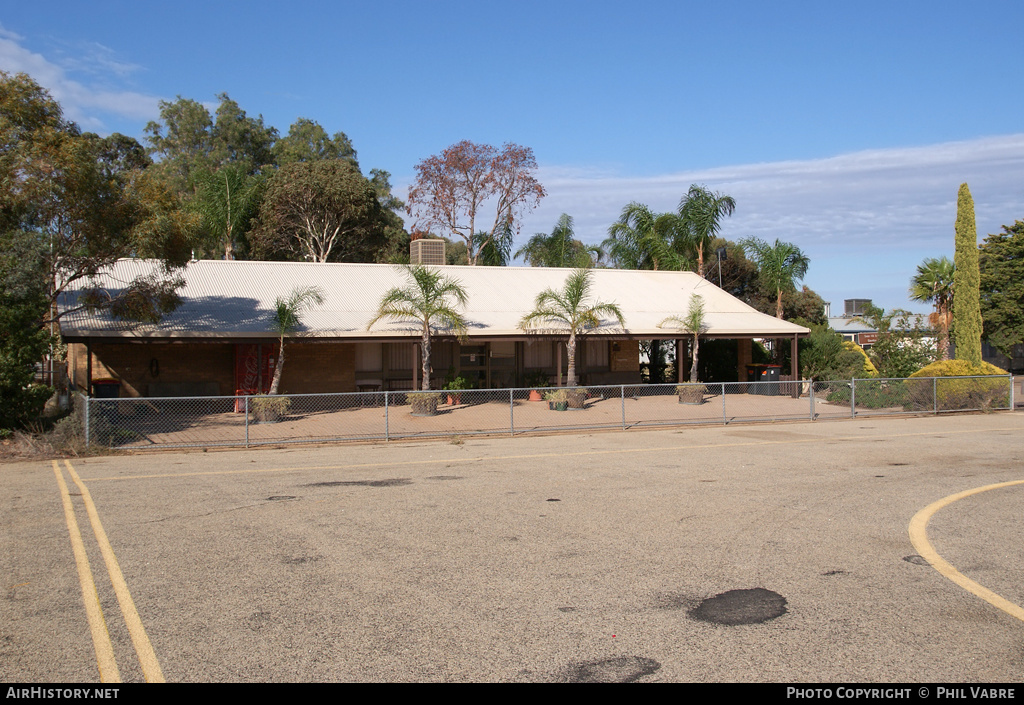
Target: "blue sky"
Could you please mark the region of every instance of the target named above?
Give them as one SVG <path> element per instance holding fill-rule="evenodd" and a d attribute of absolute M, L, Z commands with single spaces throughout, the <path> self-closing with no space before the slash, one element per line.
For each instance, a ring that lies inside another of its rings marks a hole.
<path fill-rule="evenodd" d="M 85 129 L 141 136 L 144 124 L 158 115 L 158 103 L 180 95 L 213 104 L 225 91 L 249 113 L 284 131 L 300 115 L 350 135 L 364 171 L 376 166 L 391 172 L 398 195 L 404 196 L 417 162 L 462 139 L 497 144 L 510 141 L 533 147 L 549 195 L 525 221 L 519 243 L 535 232 L 549 231 L 562 211 L 574 216 L 578 238 L 599 243 L 623 206 L 635 199 L 657 210 L 672 210 L 692 182 L 734 196 L 738 208 L 721 233 L 734 241 L 750 236 L 794 242 L 812 258 L 806 282 L 841 311 L 843 298 L 872 298 L 882 306 L 928 310 L 905 297 L 909 280 L 924 257 L 952 255 L 957 188 L 965 180 L 972 187 L 980 237 L 1024 217 L 1023 45 L 1017 36 L 1024 14 L 1021 2 L 919 2 L 801 3 L 571 2 L 551 0 L 500 4 L 459 2 L 303 3 L 297 8 L 274 3 L 21 3 L 0 13 L 0 70 L 27 72 L 48 89 Z"/>

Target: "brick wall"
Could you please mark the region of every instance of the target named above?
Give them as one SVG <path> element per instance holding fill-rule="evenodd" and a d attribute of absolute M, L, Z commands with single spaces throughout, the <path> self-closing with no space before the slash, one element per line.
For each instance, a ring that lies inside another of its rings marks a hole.
<path fill-rule="evenodd" d="M 279 392 L 297 394 L 306 393 L 355 392 L 355 345 L 338 343 L 285 343 L 285 361 Z"/>
<path fill-rule="evenodd" d="M 92 355 L 92 380 L 111 378 L 121 381 L 121 397 L 153 396 L 148 392 L 150 384 L 205 383 L 207 389 L 217 389 L 216 394 L 233 394 L 234 345 L 221 343 L 139 344 L 93 343 L 91 347 Z M 76 388 L 85 390 L 88 362 L 85 344 L 70 344 L 69 349 L 69 362 Z"/>
<path fill-rule="evenodd" d="M 92 343 L 92 379 L 114 378 L 121 382 L 121 397 L 158 396 L 231 395 L 235 393 L 235 345 L 231 343 L 135 343 L 131 344 Z M 285 393 L 355 392 L 355 348 L 353 344 L 306 343 L 288 343 L 285 349 L 285 362 L 280 392 Z M 85 391 L 88 364 L 85 344 L 69 344 L 68 362 L 75 388 Z"/>

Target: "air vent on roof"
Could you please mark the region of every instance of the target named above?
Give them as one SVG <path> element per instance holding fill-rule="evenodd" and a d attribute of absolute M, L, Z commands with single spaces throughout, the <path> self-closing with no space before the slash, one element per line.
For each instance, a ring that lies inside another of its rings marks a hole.
<path fill-rule="evenodd" d="M 866 312 L 867 308 L 871 306 L 872 300 L 868 299 L 846 299 L 844 302 L 844 315 L 849 317 L 862 315 Z"/>
<path fill-rule="evenodd" d="M 445 241 L 440 239 L 424 239 L 411 240 L 410 247 L 410 261 L 412 264 L 435 265 L 445 265 Z"/>

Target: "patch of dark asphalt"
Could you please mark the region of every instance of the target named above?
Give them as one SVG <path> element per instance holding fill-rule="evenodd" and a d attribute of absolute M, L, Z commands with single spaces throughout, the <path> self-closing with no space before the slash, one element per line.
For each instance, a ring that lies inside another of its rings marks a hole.
<path fill-rule="evenodd" d="M 565 613 L 568 613 L 575 612 L 577 608 L 569 606 L 565 606 L 561 607 L 557 607 L 558 611 Z"/>
<path fill-rule="evenodd" d="M 822 573 L 823 576 L 830 576 L 843 575 L 847 574 L 847 571 L 840 569 L 835 569 Z"/>
<path fill-rule="evenodd" d="M 291 500 L 296 499 L 296 496 L 282 495 L 273 495 L 267 497 L 267 501 L 274 501 Z"/>
<path fill-rule="evenodd" d="M 545 501 L 549 502 L 560 502 L 561 500 L 557 498 L 550 498 Z"/>
<path fill-rule="evenodd" d="M 926 566 L 929 565 L 928 561 L 923 557 L 919 555 L 913 554 L 915 555 L 908 555 L 903 558 L 904 561 L 915 565 L 922 565 Z"/>
<path fill-rule="evenodd" d="M 561 682 L 572 683 L 629 683 L 638 681 L 642 677 L 653 674 L 661 668 L 661 664 L 652 659 L 634 656 L 623 656 L 572 664 L 557 680 Z"/>
<path fill-rule="evenodd" d="M 401 486 L 412 484 L 412 480 L 404 478 L 393 478 L 395 479 L 375 480 L 343 481 L 332 481 L 313 483 L 302 486 L 306 487 L 327 487 L 350 486 L 383 487 Z"/>
<path fill-rule="evenodd" d="M 431 480 L 443 481 L 456 480 L 464 479 L 464 476 L 448 475 L 438 475 L 425 478 Z"/>
<path fill-rule="evenodd" d="M 762 588 L 731 590 L 704 600 L 695 608 L 688 612 L 688 616 L 695 620 L 730 626 L 762 623 L 786 614 L 787 600 L 776 592 Z"/>
<path fill-rule="evenodd" d="M 318 556 L 297 556 L 283 559 L 283 563 L 287 565 L 301 565 L 307 563 L 318 561 L 321 558 Z"/>
<path fill-rule="evenodd" d="M 901 462 L 892 462 L 894 463 L 889 463 L 890 466 L 906 466 L 910 464 L 911 463 Z"/>

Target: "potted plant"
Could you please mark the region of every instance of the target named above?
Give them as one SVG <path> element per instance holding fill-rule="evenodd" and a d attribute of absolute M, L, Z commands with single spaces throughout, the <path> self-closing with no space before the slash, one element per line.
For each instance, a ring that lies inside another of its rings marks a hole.
<path fill-rule="evenodd" d="M 563 411 L 567 410 L 568 406 L 568 392 L 564 389 L 559 389 L 544 394 L 544 398 L 548 403 L 550 410 Z"/>
<path fill-rule="evenodd" d="M 707 392 L 706 384 L 696 383 L 694 384 L 685 384 L 676 386 L 675 390 L 678 396 L 678 403 L 683 404 L 702 404 L 704 400 L 704 396 Z"/>
<path fill-rule="evenodd" d="M 462 375 L 449 379 L 444 386 L 444 390 L 448 391 L 447 398 L 448 405 L 456 405 L 461 404 L 461 392 L 470 388 L 468 381 Z"/>
<path fill-rule="evenodd" d="M 290 411 L 291 401 L 289 397 L 275 396 L 256 397 L 251 400 L 254 421 L 257 423 L 275 423 L 279 421 Z"/>
<path fill-rule="evenodd" d="M 411 406 L 411 414 L 414 416 L 432 416 L 437 414 L 438 407 L 441 396 L 439 393 L 429 392 L 411 392 L 407 395 Z"/>
<path fill-rule="evenodd" d="M 525 379 L 526 386 L 530 388 L 529 401 L 543 401 L 543 393 L 541 390 L 549 386 L 549 376 L 541 370 L 535 370 L 527 375 Z"/>
<path fill-rule="evenodd" d="M 578 387 L 576 388 L 571 388 L 566 390 L 566 396 L 568 408 L 577 409 L 585 409 L 585 402 L 588 397 L 588 391 L 586 388 Z"/>

